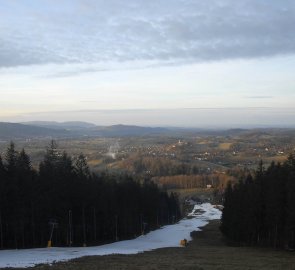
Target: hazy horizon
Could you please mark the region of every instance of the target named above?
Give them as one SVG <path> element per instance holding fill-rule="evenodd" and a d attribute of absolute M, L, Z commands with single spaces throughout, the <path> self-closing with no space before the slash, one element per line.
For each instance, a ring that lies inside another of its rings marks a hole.
<path fill-rule="evenodd" d="M 11 118 L 0 119 L 3 121 L 17 123 L 33 121 L 54 121 L 58 122 L 77 121 L 89 122 L 100 126 L 121 125 L 151 126 L 149 127 L 166 127 L 218 129 L 243 128 L 295 128 L 294 120 L 295 108 L 278 109 L 270 108 L 224 108 L 220 109 L 208 108 L 189 108 L 187 109 L 155 109 L 151 110 L 143 109 L 117 110 L 100 110 L 47 112 L 39 113 L 25 114 Z M 243 115 L 247 115 L 246 119 Z"/>
<path fill-rule="evenodd" d="M 81 120 L 105 125 L 120 124 L 179 126 L 232 126 L 236 127 L 251 126 L 295 126 L 295 27 L 295 2 L 290 0 L 245 0 L 214 0 L 207 2 L 196 0 L 128 0 L 124 1 L 114 0 L 66 0 L 56 1 L 44 0 L 10 1 L 0 0 L 0 87 L 1 91 L 0 108 L 0 121 L 47 120 Z"/>

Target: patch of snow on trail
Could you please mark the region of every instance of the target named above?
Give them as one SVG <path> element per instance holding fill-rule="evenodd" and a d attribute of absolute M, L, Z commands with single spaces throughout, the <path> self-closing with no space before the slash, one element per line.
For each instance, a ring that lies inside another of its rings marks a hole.
<path fill-rule="evenodd" d="M 100 246 L 90 247 L 85 247 L 43 248 L 33 249 L 11 250 L 4 250 L 0 251 L 0 268 L 9 267 L 31 267 L 37 264 L 45 263 L 48 264 L 60 261 L 66 261 L 85 256 L 117 254 L 134 254 L 155 249 L 169 247 L 180 247 L 179 243 L 181 239 L 185 238 L 189 241 L 191 241 L 190 232 L 200 230 L 199 228 L 205 226 L 209 220 L 220 219 L 221 215 L 221 211 L 217 209 L 212 205 L 208 203 L 199 205 L 195 205 L 193 211 L 189 214 L 189 218 L 185 218 L 173 225 L 168 225 L 132 240 L 122 241 Z"/>

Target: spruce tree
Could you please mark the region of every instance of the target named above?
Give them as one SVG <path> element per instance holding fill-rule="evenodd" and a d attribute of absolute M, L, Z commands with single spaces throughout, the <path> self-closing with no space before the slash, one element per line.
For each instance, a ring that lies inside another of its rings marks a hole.
<path fill-rule="evenodd" d="M 18 154 L 16 150 L 15 149 L 15 144 L 11 141 L 9 146 L 6 151 L 5 159 L 6 163 L 5 166 L 8 173 L 9 174 L 12 176 L 16 173 L 16 169 L 17 155 Z"/>
<path fill-rule="evenodd" d="M 85 178 L 89 178 L 90 176 L 90 172 L 89 167 L 87 163 L 86 157 L 81 153 L 78 157 L 75 162 L 75 167 L 74 169 L 77 176 L 82 179 Z"/>

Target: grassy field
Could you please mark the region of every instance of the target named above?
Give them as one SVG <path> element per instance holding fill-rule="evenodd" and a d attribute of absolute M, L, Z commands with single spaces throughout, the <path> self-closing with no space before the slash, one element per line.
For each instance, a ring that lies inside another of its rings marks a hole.
<path fill-rule="evenodd" d="M 232 145 L 232 143 L 223 143 L 219 144 L 218 148 L 221 150 L 230 150 L 230 148 Z"/>
<path fill-rule="evenodd" d="M 206 226 L 202 232 L 193 233 L 194 240 L 185 248 L 166 248 L 143 253 L 134 255 L 115 255 L 87 257 L 82 258 L 68 262 L 58 263 L 51 266 L 45 265 L 41 265 L 32 269 L 37 270 L 63 270 L 67 269 L 76 270 L 104 269 L 127 270 L 152 270 L 169 269 L 174 270 L 178 269 L 185 270 L 199 270 L 234 269 L 238 270 L 251 269 L 268 270 L 277 269 L 288 270 L 295 269 L 295 254 L 291 252 L 281 251 L 276 251 L 271 249 L 261 248 L 239 247 L 226 246 L 218 229 L 219 225 L 219 221 L 213 221 Z"/>

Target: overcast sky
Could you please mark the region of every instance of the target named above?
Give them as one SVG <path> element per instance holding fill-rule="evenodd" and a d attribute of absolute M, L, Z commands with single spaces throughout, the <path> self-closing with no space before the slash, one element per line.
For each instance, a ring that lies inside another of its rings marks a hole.
<path fill-rule="evenodd" d="M 295 0 L 150 0 L 0 0 L 0 121 L 49 120 L 81 120 L 94 122 L 98 124 L 118 124 L 208 126 L 269 125 L 295 125 Z"/>

